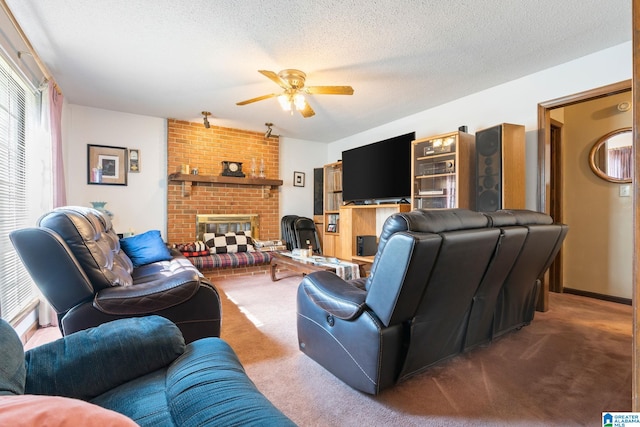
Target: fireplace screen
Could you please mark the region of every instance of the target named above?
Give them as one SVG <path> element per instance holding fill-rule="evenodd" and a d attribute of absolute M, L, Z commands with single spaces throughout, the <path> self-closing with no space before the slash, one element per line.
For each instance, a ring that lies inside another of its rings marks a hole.
<path fill-rule="evenodd" d="M 259 214 L 206 214 L 204 215 L 196 215 L 196 240 L 203 240 L 204 233 L 218 233 L 223 234 L 229 232 L 250 231 L 252 238 L 259 239 Z"/>

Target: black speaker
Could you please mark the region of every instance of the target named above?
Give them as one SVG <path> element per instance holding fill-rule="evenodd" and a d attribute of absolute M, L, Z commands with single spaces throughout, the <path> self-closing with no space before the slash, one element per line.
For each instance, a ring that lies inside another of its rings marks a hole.
<path fill-rule="evenodd" d="M 323 215 L 323 168 L 314 168 L 314 215 Z"/>
<path fill-rule="evenodd" d="M 371 256 L 376 254 L 377 250 L 377 240 L 376 236 L 372 235 L 365 235 L 356 237 L 357 241 L 357 256 Z"/>
<path fill-rule="evenodd" d="M 501 209 L 502 205 L 502 190 L 501 186 L 502 174 L 502 160 L 501 156 L 502 134 L 500 125 L 492 128 L 476 132 L 476 208 L 478 211 L 489 212 Z"/>
<path fill-rule="evenodd" d="M 490 212 L 502 209 L 525 209 L 525 172 L 524 168 L 525 160 L 525 136 L 524 125 L 501 124 L 493 127 L 477 131 L 475 135 L 476 153 L 476 211 Z"/>

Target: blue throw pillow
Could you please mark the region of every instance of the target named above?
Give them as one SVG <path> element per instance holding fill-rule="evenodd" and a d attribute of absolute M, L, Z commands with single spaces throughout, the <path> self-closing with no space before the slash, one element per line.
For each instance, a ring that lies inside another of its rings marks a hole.
<path fill-rule="evenodd" d="M 147 264 L 159 261 L 171 260 L 172 256 L 162 238 L 159 230 L 151 230 L 144 233 L 130 237 L 125 238 L 120 240 L 120 244 L 122 249 L 132 261 L 134 267 L 138 267 Z"/>

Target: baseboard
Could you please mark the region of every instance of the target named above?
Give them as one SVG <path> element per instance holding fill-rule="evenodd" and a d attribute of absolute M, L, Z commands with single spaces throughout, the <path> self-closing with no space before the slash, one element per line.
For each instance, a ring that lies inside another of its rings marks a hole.
<path fill-rule="evenodd" d="M 37 331 L 39 326 L 37 322 L 33 322 L 29 327 L 20 337 L 23 346 L 34 336 Z"/>
<path fill-rule="evenodd" d="M 562 292 L 582 296 L 603 300 L 623 304 L 628 305 L 632 305 L 632 299 L 618 297 L 607 295 L 591 292 L 580 290 L 568 288 L 564 288 Z"/>

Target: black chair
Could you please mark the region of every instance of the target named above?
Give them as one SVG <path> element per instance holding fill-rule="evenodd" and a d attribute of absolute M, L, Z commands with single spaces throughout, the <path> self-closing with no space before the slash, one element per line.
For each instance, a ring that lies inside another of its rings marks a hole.
<path fill-rule="evenodd" d="M 296 215 L 284 215 L 281 220 L 281 233 L 282 239 L 286 246 L 287 250 L 291 250 L 297 247 L 297 242 L 295 237 L 294 224 L 295 220 L 300 217 Z"/>
<path fill-rule="evenodd" d="M 38 287 L 57 313 L 61 332 L 65 335 L 117 319 L 158 314 L 178 325 L 187 343 L 201 338 L 220 335 L 221 307 L 219 295 L 216 289 L 186 258 L 176 251 L 170 251 L 170 259 L 134 267 L 128 256 L 121 250 L 119 239 L 112 227 L 109 218 L 96 209 L 80 207 L 64 207 L 53 210 L 39 219 L 38 226 L 12 231 L 10 238 L 25 267 Z"/>
<path fill-rule="evenodd" d="M 322 250 L 319 237 L 314 223 L 312 219 L 295 215 L 287 215 L 282 217 L 281 222 L 281 232 L 282 238 L 288 250 L 292 250 L 297 248 L 306 249 L 311 245 L 314 253 L 320 255 L 322 254 Z"/>
<path fill-rule="evenodd" d="M 322 254 L 322 250 L 314 221 L 305 217 L 298 217 L 294 222 L 294 231 L 296 243 L 296 247 L 306 249 L 310 246 L 312 247 L 314 253 L 320 255 Z"/>

